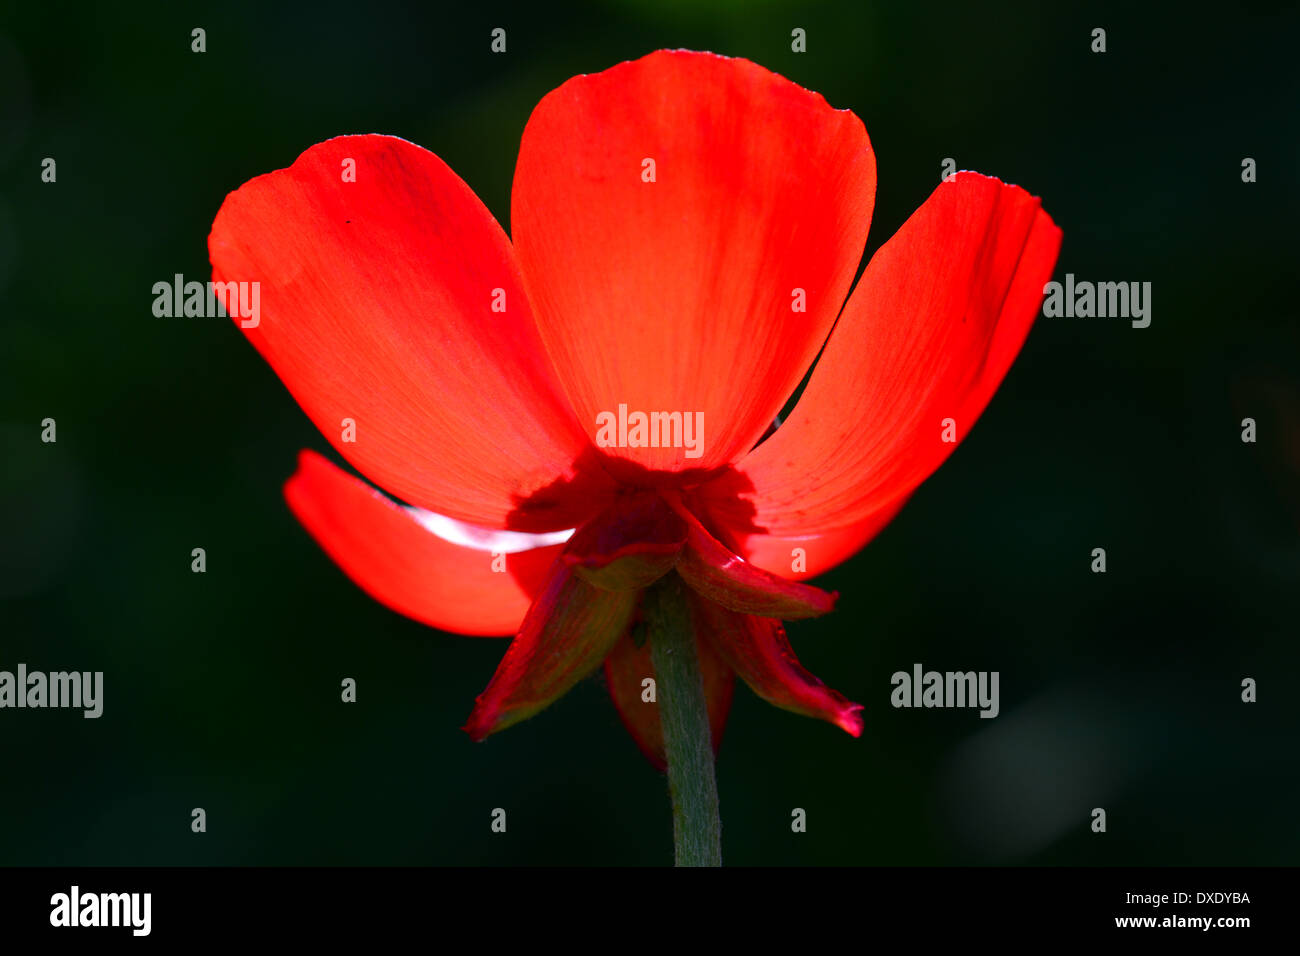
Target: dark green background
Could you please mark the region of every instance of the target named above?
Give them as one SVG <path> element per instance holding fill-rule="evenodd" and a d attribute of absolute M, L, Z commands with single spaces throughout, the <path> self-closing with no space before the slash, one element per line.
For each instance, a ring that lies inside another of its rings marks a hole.
<path fill-rule="evenodd" d="M 161 1 L 104 9 L 27 3 L 0 18 L 0 449 L 0 668 L 104 670 L 106 714 L 96 722 L 69 711 L 0 711 L 0 864 L 247 863 L 662 864 L 671 858 L 666 782 L 641 759 L 595 677 L 536 718 L 476 746 L 458 729 L 507 644 L 435 633 L 381 608 L 348 582 L 289 515 L 279 492 L 300 447 L 329 448 L 229 319 L 155 319 L 150 286 L 175 274 L 207 279 L 206 233 L 225 193 L 337 133 L 382 132 L 405 136 L 445 158 L 506 226 L 519 136 L 533 104 L 565 79 L 669 46 L 748 56 L 863 117 L 878 155 L 879 188 L 870 254 L 938 184 L 944 156 L 1037 193 L 1066 234 L 1057 277 L 1154 283 L 1151 328 L 1116 319 L 1042 319 L 974 434 L 867 550 L 818 582 L 844 593 L 833 616 L 789 628 L 806 666 L 867 708 L 863 738 L 767 706 L 739 687 L 718 770 L 729 863 L 1289 863 L 1297 860 L 1296 617 L 1300 576 L 1300 341 L 1296 321 L 1296 14 L 1283 6 L 1058 9 L 1054 4 L 644 3 L 403 8 L 392 3 L 213 4 L 189 11 Z M 912 666 L 1001 671 L 1002 715 L 891 709 L 889 675 Z M 359 703 L 339 703 L 341 678 L 359 680 Z M 508 54 L 488 52 L 492 27 L 508 29 Z M 508 809 L 508 834 L 489 833 L 491 808 Z M 1091 548 L 1107 548 L 1109 573 L 1089 573 Z M 1239 441 L 1241 418 L 1258 419 L 1258 444 Z M 1108 53 L 1089 52 L 1092 27 L 1108 29 Z M 1259 680 L 1259 703 L 1239 701 L 1244 676 Z M 808 833 L 790 833 L 791 807 L 807 809 Z M 39 182 L 42 157 L 57 158 L 57 184 Z M 207 574 L 190 573 L 191 548 L 207 548 Z M 58 444 L 40 443 L 40 420 L 57 419 Z M 207 809 L 208 833 L 190 832 L 190 808 Z M 1108 833 L 1089 832 L 1094 806 L 1108 809 Z M 807 29 L 808 53 L 790 52 L 792 27 Z M 207 53 L 190 53 L 192 27 L 207 29 Z M 1258 183 L 1241 183 L 1244 156 L 1258 160 Z"/>

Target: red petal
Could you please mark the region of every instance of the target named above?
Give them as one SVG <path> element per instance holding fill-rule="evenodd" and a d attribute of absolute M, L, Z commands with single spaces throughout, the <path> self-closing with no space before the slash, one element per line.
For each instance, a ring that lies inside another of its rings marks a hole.
<path fill-rule="evenodd" d="M 957 439 L 964 438 L 1002 380 L 1035 319 L 1058 252 L 1061 234 L 1035 198 L 1021 189 L 971 172 L 944 183 L 870 262 L 790 419 L 741 463 L 739 473 L 723 477 L 703 490 L 711 516 L 735 531 L 760 530 L 779 536 L 818 534 L 882 518 L 941 464 L 956 444 L 942 441 L 943 420 L 954 419 Z"/>
<path fill-rule="evenodd" d="M 638 649 L 630 633 L 620 638 L 605 662 L 607 685 L 618 713 L 642 752 L 659 769 L 663 770 L 666 764 L 658 702 L 644 702 L 642 680 L 655 677 L 649 641 Z M 714 752 L 719 748 L 732 698 L 734 683 L 734 673 L 709 641 L 700 639 L 696 645 L 710 719 Z"/>
<path fill-rule="evenodd" d="M 876 165 L 864 128 L 856 115 L 830 108 L 822 97 L 745 60 L 681 51 L 660 51 L 596 74 L 577 76 L 546 96 L 533 112 L 523 135 L 513 191 L 512 218 L 516 248 L 541 333 L 581 424 L 595 440 L 600 412 L 701 412 L 704 440 L 695 459 L 680 447 L 611 448 L 609 453 L 659 471 L 708 468 L 734 460 L 752 448 L 803 376 L 830 331 L 861 258 L 874 199 Z M 655 182 L 643 182 L 643 159 L 655 160 Z M 804 290 L 806 312 L 793 312 L 795 288 Z"/>
<path fill-rule="evenodd" d="M 893 519 L 906 501 L 906 496 L 891 506 L 875 513 L 859 524 L 815 535 L 782 537 L 763 533 L 733 535 L 736 553 L 754 566 L 792 580 L 806 580 L 821 574 L 857 553 Z"/>
<path fill-rule="evenodd" d="M 548 578 L 485 691 L 479 697 L 464 729 L 477 741 L 536 714 L 597 668 L 609 653 L 617 639 L 627 630 L 639 598 L 639 591 L 603 591 L 583 581 L 562 561 L 554 563 Z"/>
<path fill-rule="evenodd" d="M 860 713 L 862 706 L 851 702 L 824 684 L 800 665 L 787 639 L 781 622 L 770 618 L 735 613 L 703 599 L 695 598 L 694 604 L 696 616 L 705 622 L 705 634 L 725 660 L 759 697 L 776 706 L 801 714 L 829 721 L 856 737 L 861 734 L 863 723 Z"/>
<path fill-rule="evenodd" d="M 260 282 L 260 315 L 246 333 L 335 449 L 369 478 L 413 504 L 481 526 L 542 531 L 575 527 L 590 511 L 590 501 L 574 490 L 538 489 L 572 473 L 571 464 L 589 446 L 558 389 L 533 323 L 509 240 L 473 192 L 437 156 L 399 138 L 372 135 L 340 137 L 307 149 L 290 168 L 257 177 L 226 198 L 208 238 L 214 281 Z M 355 183 L 342 180 L 346 160 L 355 161 Z M 493 312 L 494 290 L 502 290 L 506 312 Z M 355 440 L 344 441 L 345 418 L 355 423 Z"/>
<path fill-rule="evenodd" d="M 650 585 L 672 569 L 687 537 L 686 525 L 657 493 L 650 492 L 620 497 L 612 507 L 576 531 L 562 558 L 585 580 L 601 588 L 613 590 L 640 590 Z"/>
<path fill-rule="evenodd" d="M 789 620 L 818 616 L 832 610 L 838 595 L 788 580 L 750 564 L 729 550 L 712 536 L 688 510 L 682 508 L 678 512 L 686 522 L 688 530 L 687 543 L 677 560 L 677 571 L 690 587 L 708 600 L 738 612 L 776 617 Z"/>
<path fill-rule="evenodd" d="M 470 635 L 498 636 L 515 633 L 550 567 L 559 559 L 563 543 L 503 555 L 495 564 L 506 571 L 493 571 L 493 551 L 454 543 L 432 533 L 413 514 L 312 451 L 301 452 L 298 471 L 285 485 L 284 493 L 292 511 L 322 548 L 358 586 L 384 605 L 407 616 L 440 629 Z"/>

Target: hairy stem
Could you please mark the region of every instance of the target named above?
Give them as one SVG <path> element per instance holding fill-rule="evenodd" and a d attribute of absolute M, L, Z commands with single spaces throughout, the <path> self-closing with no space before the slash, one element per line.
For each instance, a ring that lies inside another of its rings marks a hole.
<path fill-rule="evenodd" d="M 710 723 L 695 641 L 695 632 L 684 583 L 672 572 L 646 591 L 643 601 L 643 610 L 657 683 L 657 697 L 666 752 L 668 780 L 673 812 L 675 859 L 678 866 L 721 866 L 721 828 Z"/>

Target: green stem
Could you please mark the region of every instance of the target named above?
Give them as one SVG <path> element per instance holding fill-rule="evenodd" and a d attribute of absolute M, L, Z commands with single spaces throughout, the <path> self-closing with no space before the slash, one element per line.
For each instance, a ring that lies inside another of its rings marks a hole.
<path fill-rule="evenodd" d="M 642 602 L 657 685 L 657 697 L 667 760 L 667 772 L 673 815 L 676 866 L 721 866 L 721 830 L 710 723 L 695 643 L 695 633 L 684 584 L 673 572 L 648 589 Z"/>

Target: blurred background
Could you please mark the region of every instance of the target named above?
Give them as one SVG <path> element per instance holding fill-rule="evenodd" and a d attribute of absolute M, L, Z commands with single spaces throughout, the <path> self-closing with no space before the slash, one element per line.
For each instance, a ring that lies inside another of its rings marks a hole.
<path fill-rule="evenodd" d="M 879 185 L 868 255 L 936 188 L 944 159 L 1028 187 L 1065 230 L 1057 278 L 1153 282 L 1151 327 L 1135 330 L 1123 319 L 1042 319 L 974 433 L 868 549 L 816 583 L 844 594 L 831 617 L 789 626 L 806 667 L 866 708 L 863 738 L 766 706 L 740 685 L 718 764 L 726 862 L 733 864 L 1277 864 L 1297 862 L 1297 606 L 1300 602 L 1300 334 L 1296 320 L 1297 12 L 1289 3 L 1246 3 L 1209 15 L 1179 7 L 752 2 L 476 3 L 445 9 L 388 3 L 174 5 L 157 0 L 104 9 L 14 3 L 0 18 L 0 669 L 104 671 L 105 716 L 85 721 L 77 711 L 0 710 L 0 864 L 664 864 L 672 858 L 666 781 L 641 758 L 595 676 L 534 719 L 476 746 L 459 729 L 507 643 L 440 634 L 388 612 L 350 584 L 290 516 L 280 494 L 300 448 L 330 448 L 229 319 L 154 318 L 152 283 L 210 276 L 205 237 L 225 194 L 337 133 L 392 132 L 433 150 L 468 182 L 506 228 L 518 138 L 534 103 L 565 79 L 667 46 L 752 58 L 863 117 L 877 154 Z M 1001 715 L 890 708 L 891 673 L 924 667 L 1001 672 Z M 493 807 L 508 809 L 508 835 L 489 833 Z M 342 678 L 358 680 L 358 704 L 340 704 Z M 507 54 L 489 52 L 491 29 L 507 28 Z M 1090 573 L 1092 548 L 1106 548 L 1108 573 Z M 57 419 L 57 444 L 39 441 L 43 418 Z M 207 810 L 208 833 L 190 832 L 193 807 Z M 1107 833 L 1090 832 L 1092 808 L 1107 809 Z M 790 832 L 793 807 L 807 810 L 807 834 Z M 206 548 L 207 573 L 190 573 L 193 547 Z M 1092 28 L 1107 29 L 1107 52 L 1090 52 Z M 1242 418 L 1257 420 L 1258 443 L 1241 442 Z M 1258 681 L 1258 703 L 1240 701 L 1244 677 Z M 190 52 L 192 28 L 206 29 L 207 53 Z M 57 159 L 57 183 L 39 180 L 45 156 Z M 1242 183 L 1242 158 L 1257 160 L 1258 182 Z M 807 30 L 807 53 L 791 52 L 793 28 Z"/>

